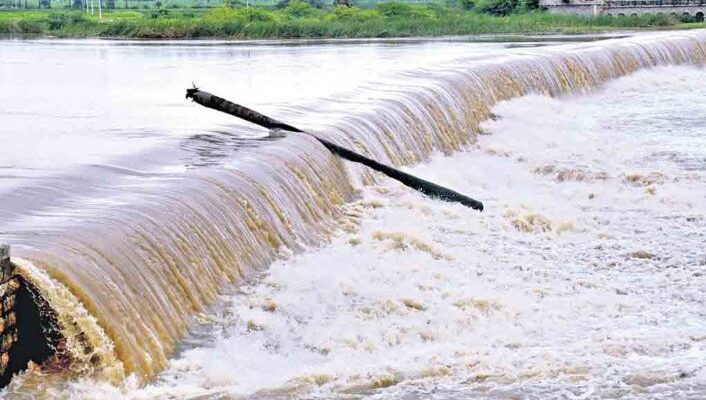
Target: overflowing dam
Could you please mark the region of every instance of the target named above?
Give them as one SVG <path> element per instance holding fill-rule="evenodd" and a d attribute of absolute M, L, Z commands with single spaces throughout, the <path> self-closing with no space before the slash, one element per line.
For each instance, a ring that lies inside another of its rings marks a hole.
<path fill-rule="evenodd" d="M 113 162 L 122 152 L 121 146 L 106 154 L 93 154 L 89 135 L 68 136 L 63 146 L 79 146 L 87 162 L 77 166 L 57 152 L 53 165 L 62 165 L 58 172 L 42 164 L 9 170 L 10 179 L 0 186 L 0 242 L 12 245 L 12 276 L 30 291 L 25 296 L 34 303 L 31 332 L 43 332 L 43 350 L 13 372 L 25 369 L 30 362 L 40 370 L 43 362 L 63 372 L 66 380 L 88 378 L 118 386 L 130 378 L 136 387 L 145 386 L 167 367 L 197 317 L 222 301 L 219 294 L 260 280 L 272 264 L 325 244 L 342 231 L 359 230 L 361 193 L 385 180 L 373 173 L 344 163 L 310 137 L 299 135 L 277 137 L 182 104 L 182 96 L 176 96 L 166 107 L 181 107 L 179 113 L 189 113 L 187 126 L 164 120 L 164 124 L 187 132 L 174 146 L 151 134 L 154 124 L 136 135 L 141 139 L 129 152 L 138 156 Z M 384 81 L 361 96 L 339 97 L 313 107 L 306 106 L 279 109 L 268 99 L 263 106 L 335 143 L 390 165 L 413 166 L 440 155 L 449 156 L 476 152 L 478 136 L 494 129 L 486 123 L 499 119 L 494 107 L 524 96 L 559 98 L 591 92 L 611 81 L 652 67 L 703 66 L 706 61 L 706 31 L 643 34 L 638 36 L 508 51 L 497 47 L 486 53 L 464 56 L 464 48 L 456 48 L 443 60 L 409 57 L 410 70 L 397 67 L 410 84 L 396 86 Z M 388 233 L 377 233 L 377 239 L 427 251 L 434 260 L 452 259 L 441 250 Z M 21 42 L 0 50 L 4 60 L 21 62 Z M 543 221 L 537 216 L 513 220 L 518 229 L 530 231 Z M 575 169 L 565 173 L 566 180 L 603 180 Z M 75 124 L 82 125 L 82 113 L 98 112 L 111 122 L 111 113 L 119 110 L 76 110 Z M 501 200 L 493 193 L 485 205 L 495 215 L 509 211 L 497 209 Z M 202 117 L 205 123 L 220 126 L 211 132 L 192 134 Z M 478 215 L 448 206 L 461 219 L 474 220 Z M 407 299 L 402 307 L 422 312 L 426 306 Z M 494 311 L 493 303 L 471 303 L 467 306 Z M 259 332 L 265 328 L 249 320 L 248 331 Z M 20 333 L 11 346 L 29 346 Z M 491 186 L 473 188 L 480 197 Z M 98 47 L 93 56 L 107 58 Z M 555 174 L 549 166 L 540 174 Z M 126 106 L 127 99 L 109 107 Z M 118 139 L 110 135 L 106 147 Z M 113 77 L 97 77 L 109 83 Z M 70 133 L 71 127 L 56 128 Z"/>

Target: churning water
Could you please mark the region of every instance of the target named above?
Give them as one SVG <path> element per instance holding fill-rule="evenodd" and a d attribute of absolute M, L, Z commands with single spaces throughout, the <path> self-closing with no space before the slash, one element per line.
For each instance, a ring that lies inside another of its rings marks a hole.
<path fill-rule="evenodd" d="M 282 110 L 292 122 L 397 166 L 430 159 L 409 169 L 413 173 L 483 200 L 487 209 L 482 215 L 463 207 L 431 200 L 334 158 L 305 137 L 261 141 L 220 157 L 215 169 L 210 162 L 164 167 L 120 173 L 120 184 L 81 193 L 53 209 L 16 200 L 0 226 L 2 240 L 17 243 L 24 273 L 39 285 L 61 315 L 78 377 L 43 389 L 49 396 L 157 398 L 538 398 L 704 398 L 706 394 L 706 228 L 706 70 L 706 32 L 669 33 L 595 43 L 498 52 L 501 46 L 488 44 L 488 56 L 463 57 L 463 49 L 442 62 L 407 65 L 402 86 L 384 78 L 368 89 L 318 102 L 315 109 Z M 227 131 L 191 148 L 182 146 L 177 154 L 223 152 L 234 132 Z M 38 371 L 15 381 L 15 390 L 28 391 L 23 379 L 41 387 Z M 190 320 L 193 328 L 177 349 Z M 3 196 L 23 198 L 16 188 Z M 37 193 L 41 184 L 28 177 Z"/>

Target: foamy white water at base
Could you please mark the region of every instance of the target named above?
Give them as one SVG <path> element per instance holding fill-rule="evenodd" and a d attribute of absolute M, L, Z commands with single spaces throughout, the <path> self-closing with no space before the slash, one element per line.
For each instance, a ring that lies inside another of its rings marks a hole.
<path fill-rule="evenodd" d="M 346 207 L 350 221 L 328 245 L 278 261 L 256 282 L 222 298 L 222 310 L 201 319 L 189 340 L 196 345 L 177 356 L 155 382 L 140 390 L 128 382 L 120 388 L 88 382 L 72 383 L 63 395 L 75 397 L 182 398 L 485 398 L 588 399 L 597 398 L 702 399 L 706 397 L 706 182 L 706 70 L 667 66 L 613 81 L 591 95 L 563 99 L 529 96 L 499 104 L 477 145 L 451 157 L 438 157 L 409 171 L 483 200 L 487 206 L 483 214 L 423 197 L 389 181 L 363 189 L 363 199 Z"/>

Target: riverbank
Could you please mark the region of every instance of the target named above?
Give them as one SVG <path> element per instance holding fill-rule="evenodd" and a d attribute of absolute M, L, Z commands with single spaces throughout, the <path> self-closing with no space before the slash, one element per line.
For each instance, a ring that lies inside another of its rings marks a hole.
<path fill-rule="evenodd" d="M 170 39 L 195 38 L 275 39 L 284 38 L 371 38 L 509 33 L 581 33 L 619 29 L 704 27 L 704 23 L 685 23 L 672 15 L 647 15 L 618 17 L 606 16 L 593 17 L 551 14 L 537 10 L 529 12 L 518 12 L 503 16 L 490 15 L 473 10 L 441 6 L 433 4 L 417 5 L 398 3 L 382 3 L 373 8 L 337 7 L 318 9 L 303 2 L 296 1 L 283 8 L 247 7 L 199 9 L 106 10 L 102 17 L 79 10 L 62 10 L 0 11 L 0 36 L 106 37 L 121 38 L 159 38 Z"/>

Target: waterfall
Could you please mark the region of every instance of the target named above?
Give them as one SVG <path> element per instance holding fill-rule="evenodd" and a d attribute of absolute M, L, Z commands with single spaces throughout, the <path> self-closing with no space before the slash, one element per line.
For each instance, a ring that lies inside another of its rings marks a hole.
<path fill-rule="evenodd" d="M 126 187 L 124 193 L 85 204 L 81 213 L 60 215 L 56 224 L 39 235 L 21 232 L 12 235 L 18 269 L 52 308 L 64 339 L 59 350 L 72 362 L 71 370 L 78 374 L 95 374 L 115 382 L 134 372 L 144 382 L 163 368 L 188 328 L 189 318 L 213 303 L 223 286 L 239 283 L 267 267 L 276 258 L 326 240 L 346 219 L 341 206 L 357 196 L 350 169 L 310 138 L 300 135 L 271 141 L 255 149 L 243 150 L 223 166 L 171 174 L 139 187 Z M 365 112 L 330 120 L 313 128 L 323 137 L 383 162 L 399 166 L 419 162 L 438 150 L 448 154 L 468 146 L 480 132 L 479 123 L 491 117 L 490 110 L 497 102 L 531 93 L 560 95 L 591 90 L 602 83 L 643 68 L 671 64 L 703 64 L 706 60 L 706 31 L 693 31 L 656 34 L 548 49 L 454 66 L 426 79 L 421 87 L 405 88 L 371 102 Z M 360 175 L 364 183 L 378 178 L 368 171 Z"/>

